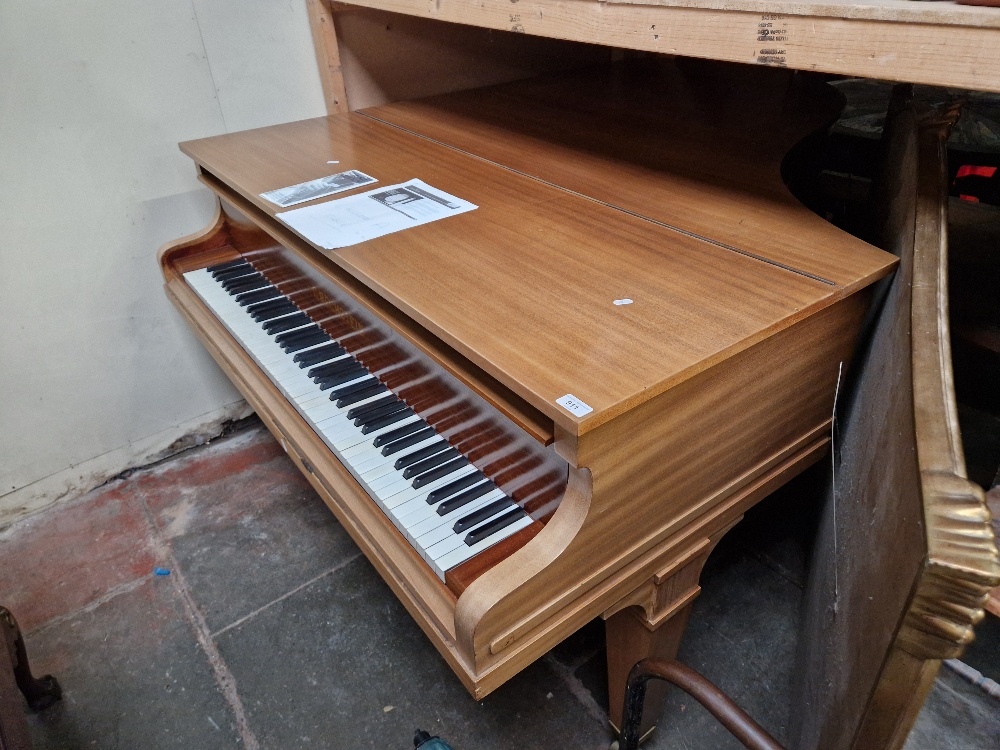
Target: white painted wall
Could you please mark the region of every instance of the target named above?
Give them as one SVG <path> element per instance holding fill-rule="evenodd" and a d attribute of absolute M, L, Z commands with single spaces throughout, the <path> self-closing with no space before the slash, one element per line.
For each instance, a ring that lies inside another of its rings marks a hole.
<path fill-rule="evenodd" d="M 221 420 L 243 413 L 246 406 L 167 301 L 154 255 L 161 244 L 205 227 L 214 209 L 208 192 L 197 183 L 191 162 L 175 148 L 178 141 L 325 114 L 304 0 L 169 0 L 153 3 L 130 0 L 1 0 L 0 13 L 0 522 L 98 483 L 124 469 L 164 454 L 178 438 L 211 431 Z"/>

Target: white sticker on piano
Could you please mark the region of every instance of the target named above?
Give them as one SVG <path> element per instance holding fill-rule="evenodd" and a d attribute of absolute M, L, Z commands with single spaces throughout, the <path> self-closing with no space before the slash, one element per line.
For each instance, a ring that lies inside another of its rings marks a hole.
<path fill-rule="evenodd" d="M 375 183 L 379 180 L 356 170 L 347 171 L 263 193 L 259 196 L 283 208 L 366 185 Z"/>
<path fill-rule="evenodd" d="M 556 403 L 563 407 L 575 415 L 581 417 L 593 411 L 593 408 L 571 394 L 567 394 L 556 400 Z"/>

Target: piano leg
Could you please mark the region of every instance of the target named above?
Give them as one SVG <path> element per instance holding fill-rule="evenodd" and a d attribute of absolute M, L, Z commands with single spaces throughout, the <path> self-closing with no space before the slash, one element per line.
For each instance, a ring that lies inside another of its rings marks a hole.
<path fill-rule="evenodd" d="M 617 613 L 606 621 L 609 699 L 609 716 L 614 732 L 618 734 L 621 724 L 626 681 L 630 671 L 637 662 L 650 656 L 673 660 L 677 654 L 682 636 L 691 610 L 691 605 L 687 604 L 658 628 L 651 629 L 642 610 L 636 607 L 630 607 Z M 640 732 L 643 738 L 654 728 L 660 713 L 668 685 L 665 681 L 659 680 L 648 683 Z"/>
<path fill-rule="evenodd" d="M 708 538 L 703 538 L 676 555 L 659 572 L 619 603 L 605 612 L 609 698 L 609 719 L 616 734 L 621 725 L 626 682 L 629 672 L 638 661 L 648 657 L 671 659 L 676 657 L 694 600 L 700 592 L 699 580 L 703 566 L 719 540 L 740 520 L 742 515 Z M 640 736 L 644 737 L 655 727 L 667 689 L 667 682 L 654 680 L 648 684 Z"/>

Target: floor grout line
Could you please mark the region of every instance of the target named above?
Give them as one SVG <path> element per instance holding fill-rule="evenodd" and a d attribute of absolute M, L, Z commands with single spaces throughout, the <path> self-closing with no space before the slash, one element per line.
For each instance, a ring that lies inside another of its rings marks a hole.
<path fill-rule="evenodd" d="M 139 500 L 149 526 L 149 540 L 154 553 L 170 567 L 170 576 L 197 640 L 208 660 L 217 684 L 225 700 L 233 712 L 239 737 L 245 750 L 259 750 L 260 744 L 250 725 L 238 691 L 235 678 L 213 640 L 206 621 L 191 594 L 185 578 L 171 547 L 162 534 L 141 490 L 139 490 Z"/>
<path fill-rule="evenodd" d="M 121 595 L 135 590 L 149 580 L 150 576 L 142 576 L 109 589 L 101 596 L 68 613 L 58 615 L 24 633 L 25 637 L 31 637 L 43 632 L 52 627 L 63 624 L 76 617 L 93 611 Z"/>
<path fill-rule="evenodd" d="M 273 606 L 281 602 L 316 582 L 350 564 L 362 556 L 360 551 L 347 559 L 309 580 L 290 590 L 268 603 L 214 632 L 209 634 L 213 639 L 244 623 Z"/>
<path fill-rule="evenodd" d="M 589 691 L 583 684 L 581 680 L 575 676 L 574 672 L 559 661 L 552 654 L 548 654 L 542 659 L 549 667 L 566 685 L 572 695 L 583 707 L 589 716 L 603 729 L 607 731 L 609 727 L 608 715 L 600 706 Z"/>

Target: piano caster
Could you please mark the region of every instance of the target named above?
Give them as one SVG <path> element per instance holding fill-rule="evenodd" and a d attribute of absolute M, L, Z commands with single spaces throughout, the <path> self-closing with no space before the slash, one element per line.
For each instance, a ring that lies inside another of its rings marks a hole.
<path fill-rule="evenodd" d="M 35 713 L 45 710 L 61 699 L 62 691 L 56 679 L 51 674 L 36 679 L 31 672 L 26 650 L 19 626 L 12 614 L 5 607 L 0 607 L 0 627 L 3 631 L 4 646 L 10 651 L 16 685 L 25 698 L 30 710 Z"/>

